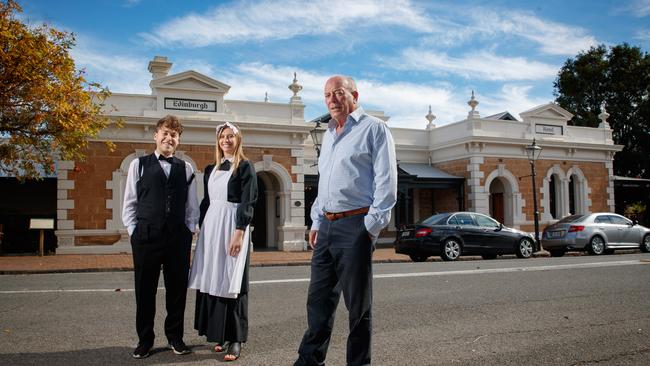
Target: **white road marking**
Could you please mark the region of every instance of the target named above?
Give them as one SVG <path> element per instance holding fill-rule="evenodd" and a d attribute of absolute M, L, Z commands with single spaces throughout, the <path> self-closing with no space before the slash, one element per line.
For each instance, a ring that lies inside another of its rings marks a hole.
<path fill-rule="evenodd" d="M 420 277 L 443 276 L 473 274 L 504 273 L 544 271 L 583 268 L 593 268 L 638 265 L 648 263 L 641 260 L 629 260 L 625 261 L 598 262 L 590 263 L 538 266 L 505 268 L 460 270 L 429 272 L 375 274 L 372 278 L 397 278 Z M 41 290 L 26 290 L 0 291 L 0 294 L 21 294 L 44 293 L 77 293 L 100 292 L 133 292 L 134 288 L 121 288 L 117 289 L 63 289 Z M 251 285 L 310 282 L 310 278 L 298 278 L 294 279 L 286 279 L 268 280 L 250 281 Z M 164 287 L 159 287 L 158 290 L 164 290 Z"/>

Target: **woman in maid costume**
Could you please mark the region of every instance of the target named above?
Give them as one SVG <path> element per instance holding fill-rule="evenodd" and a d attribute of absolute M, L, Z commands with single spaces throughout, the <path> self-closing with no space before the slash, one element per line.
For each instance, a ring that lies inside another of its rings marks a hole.
<path fill-rule="evenodd" d="M 214 347 L 215 352 L 226 352 L 224 360 L 233 361 L 239 358 L 241 351 L 241 344 L 247 340 L 248 326 L 248 273 L 250 256 L 248 243 L 250 234 L 249 225 L 252 219 L 254 207 L 257 197 L 257 179 L 253 165 L 243 154 L 241 129 L 227 122 L 216 128 L 216 164 L 209 164 L 204 171 L 204 192 L 205 196 L 200 205 L 200 231 L 191 269 L 188 287 L 197 290 L 195 317 L 195 328 L 201 336 L 207 336 L 207 341 L 216 343 Z"/>

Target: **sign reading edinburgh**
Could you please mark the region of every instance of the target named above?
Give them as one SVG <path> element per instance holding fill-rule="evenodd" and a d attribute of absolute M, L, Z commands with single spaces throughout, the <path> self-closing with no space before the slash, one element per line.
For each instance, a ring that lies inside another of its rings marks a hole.
<path fill-rule="evenodd" d="M 199 111 L 210 112 L 217 112 L 217 102 L 213 100 L 181 99 L 183 98 L 164 98 L 164 109 L 181 110 Z"/>

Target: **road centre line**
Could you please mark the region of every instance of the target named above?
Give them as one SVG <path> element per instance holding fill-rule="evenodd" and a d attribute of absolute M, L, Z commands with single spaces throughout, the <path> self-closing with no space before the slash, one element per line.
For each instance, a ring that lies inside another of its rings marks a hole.
<path fill-rule="evenodd" d="M 593 268 L 623 266 L 644 264 L 648 263 L 641 260 L 630 260 L 626 261 L 619 261 L 588 263 L 523 267 L 504 268 L 482 269 L 457 270 L 449 271 L 427 272 L 403 273 L 375 274 L 372 278 L 394 278 L 423 277 L 442 276 L 472 274 L 506 273 L 519 272 L 528 272 L 569 269 L 586 268 Z M 0 294 L 22 294 L 45 293 L 76 293 L 99 292 L 134 292 L 133 288 L 120 288 L 116 289 L 64 289 L 42 290 L 26 290 L 0 291 Z M 298 278 L 294 279 L 286 279 L 268 280 L 250 281 L 251 285 L 291 283 L 309 282 L 309 278 Z M 159 287 L 158 290 L 164 290 L 164 287 Z"/>

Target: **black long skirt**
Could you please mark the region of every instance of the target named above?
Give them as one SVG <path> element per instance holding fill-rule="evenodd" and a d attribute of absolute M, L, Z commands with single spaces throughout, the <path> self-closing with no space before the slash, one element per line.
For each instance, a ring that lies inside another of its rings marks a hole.
<path fill-rule="evenodd" d="M 195 314 L 195 322 L 194 326 L 200 336 L 206 336 L 208 342 L 212 342 L 222 344 L 227 341 L 232 342 L 246 342 L 248 333 L 248 293 L 239 294 L 236 299 L 226 298 L 214 296 L 201 292 L 197 290 Z"/>

